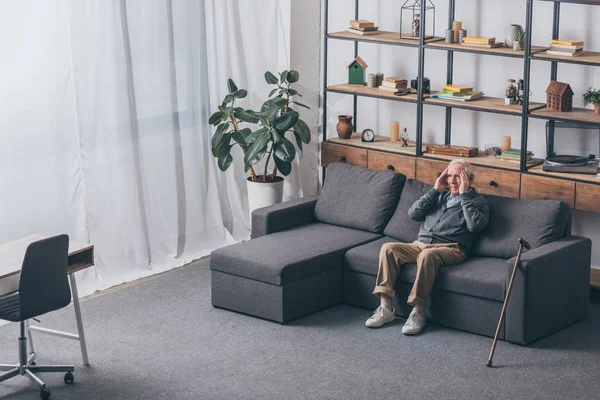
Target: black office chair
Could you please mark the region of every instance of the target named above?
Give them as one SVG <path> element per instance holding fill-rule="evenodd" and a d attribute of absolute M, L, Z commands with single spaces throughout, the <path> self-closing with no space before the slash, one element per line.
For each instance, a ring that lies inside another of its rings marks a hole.
<path fill-rule="evenodd" d="M 40 387 L 40 395 L 43 400 L 49 399 L 50 393 L 45 384 L 33 373 L 38 372 L 65 372 L 64 383 L 72 383 L 74 379 L 73 374 L 74 366 L 65 366 L 51 365 L 47 366 L 35 365 L 35 354 L 28 356 L 25 321 L 41 315 L 67 306 L 71 300 L 71 293 L 67 276 L 67 268 L 69 237 L 65 234 L 30 243 L 25 253 L 20 275 L 19 292 L 0 298 L 0 319 L 16 322 L 20 322 L 19 353 L 19 361 L 17 365 L 0 364 L 0 371 L 6 371 L 0 375 L 0 382 L 4 381 L 18 375 L 24 375 Z"/>

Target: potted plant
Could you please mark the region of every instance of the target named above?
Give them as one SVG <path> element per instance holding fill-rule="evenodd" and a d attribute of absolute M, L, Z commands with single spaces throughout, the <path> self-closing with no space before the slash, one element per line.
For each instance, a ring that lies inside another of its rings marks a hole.
<path fill-rule="evenodd" d="M 584 106 L 587 106 L 593 104 L 594 106 L 594 113 L 596 114 L 600 114 L 600 90 L 597 90 L 591 87 L 589 87 L 585 93 L 583 95 L 583 102 Z"/>
<path fill-rule="evenodd" d="M 515 41 L 513 43 L 513 50 L 519 51 L 524 49 L 524 43 L 525 31 L 522 27 L 519 27 L 519 29 L 517 33 L 517 37 Z"/>
<path fill-rule="evenodd" d="M 277 174 L 285 176 L 290 174 L 296 153 L 294 145 L 285 135 L 289 133 L 293 134 L 297 146 L 302 151 L 303 145 L 310 143 L 311 133 L 306 123 L 299 118 L 298 112 L 293 109 L 294 104 L 305 108 L 309 107 L 292 99 L 296 96 L 303 96 L 290 86 L 299 80 L 299 73 L 294 70 L 280 72 L 278 78 L 268 70 L 265 74 L 266 83 L 276 85 L 259 111 L 243 108 L 235 105 L 236 101 L 247 97 L 247 91 L 236 86 L 232 79 L 228 79 L 228 92 L 218 110 L 209 118 L 209 124 L 217 127 L 211 142 L 213 156 L 217 158 L 219 169 L 226 172 L 233 160 L 234 146 L 238 145 L 244 157 L 245 171 L 250 173 L 247 182 L 250 215 L 254 209 L 281 202 L 283 191 L 283 177 Z M 266 157 L 262 172 L 255 171 L 255 165 Z"/>

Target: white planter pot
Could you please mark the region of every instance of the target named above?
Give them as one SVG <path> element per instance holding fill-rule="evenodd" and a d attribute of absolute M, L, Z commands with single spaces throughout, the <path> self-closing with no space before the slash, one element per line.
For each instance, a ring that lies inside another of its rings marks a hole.
<path fill-rule="evenodd" d="M 250 176 L 247 181 L 249 208 L 250 215 L 251 217 L 253 210 L 282 202 L 283 188 L 284 181 L 282 177 L 276 177 L 279 179 L 274 182 L 253 182 Z"/>

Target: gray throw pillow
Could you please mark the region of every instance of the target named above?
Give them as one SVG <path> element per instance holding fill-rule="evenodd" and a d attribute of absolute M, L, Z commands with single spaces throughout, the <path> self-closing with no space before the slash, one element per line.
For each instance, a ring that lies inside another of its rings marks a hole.
<path fill-rule="evenodd" d="M 325 181 L 315 207 L 315 216 L 318 221 L 335 225 L 378 233 L 382 232 L 389 219 L 396 208 L 399 197 L 406 179 L 404 175 L 388 171 L 378 171 L 350 165 L 343 163 L 333 163 L 328 166 Z"/>
<path fill-rule="evenodd" d="M 538 200 L 516 199 L 496 196 L 486 195 L 490 208 L 490 223 L 480 234 L 474 245 L 470 255 L 475 256 L 497 257 L 507 259 L 515 256 L 518 249 L 517 237 L 521 237 L 529 243 L 533 249 L 557 240 L 564 236 L 571 217 L 570 207 L 565 202 L 554 200 Z"/>
<path fill-rule="evenodd" d="M 417 240 L 420 228 L 422 222 L 414 221 L 408 217 L 408 212 L 413 203 L 429 191 L 434 186 L 423 182 L 412 179 L 408 179 L 405 184 L 400 197 L 397 208 L 383 231 L 385 235 L 406 243 L 409 243 Z"/>

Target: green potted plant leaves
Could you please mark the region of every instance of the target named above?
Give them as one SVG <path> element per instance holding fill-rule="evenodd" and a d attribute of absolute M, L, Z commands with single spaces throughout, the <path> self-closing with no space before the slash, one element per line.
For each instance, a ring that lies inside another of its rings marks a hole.
<path fill-rule="evenodd" d="M 519 29 L 517 33 L 517 37 L 515 41 L 513 43 L 513 50 L 519 51 L 524 49 L 524 46 L 525 30 L 523 30 L 521 26 Z"/>
<path fill-rule="evenodd" d="M 600 90 L 597 90 L 591 87 L 589 87 L 585 93 L 583 95 L 583 102 L 584 106 L 592 105 L 593 103 L 594 107 L 594 113 L 598 115 L 600 115 Z"/>
<path fill-rule="evenodd" d="M 219 169 L 226 171 L 232 163 L 234 146 L 238 145 L 241 149 L 244 160 L 245 171 L 250 173 L 247 182 L 250 214 L 254 209 L 281 202 L 283 191 L 283 177 L 278 174 L 285 176 L 290 174 L 297 149 L 286 135 L 292 136 L 301 152 L 304 144 L 310 143 L 311 133 L 306 123 L 300 117 L 294 106 L 309 108 L 308 106 L 294 100 L 294 98 L 303 96 L 290 86 L 299 80 L 299 73 L 294 70 L 280 72 L 278 78 L 268 70 L 265 74 L 266 83 L 276 86 L 271 92 L 259 111 L 241 108 L 235 105 L 236 100 L 245 98 L 248 92 L 244 89 L 239 89 L 231 79 L 228 80 L 228 92 L 218 110 L 210 116 L 209 124 L 217 127 L 211 142 L 213 156 L 217 158 Z M 255 172 L 255 165 L 266 157 L 262 173 Z"/>

